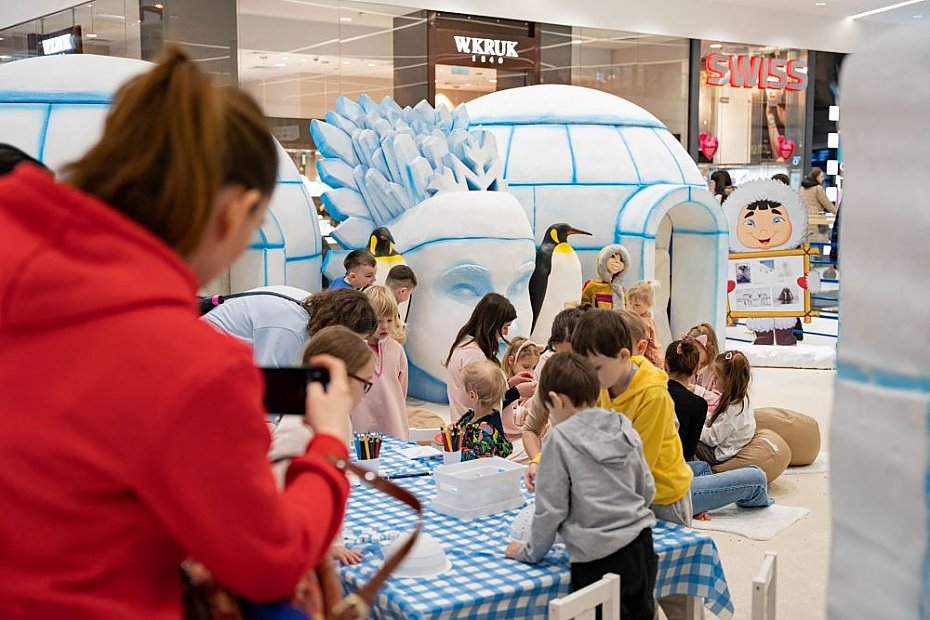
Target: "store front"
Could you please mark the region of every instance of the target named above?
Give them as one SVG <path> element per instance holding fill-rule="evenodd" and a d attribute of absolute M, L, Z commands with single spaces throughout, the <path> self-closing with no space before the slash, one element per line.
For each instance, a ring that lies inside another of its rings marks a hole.
<path fill-rule="evenodd" d="M 803 174 L 809 148 L 806 137 L 808 88 L 809 84 L 808 55 L 807 51 L 707 41 L 701 43 L 701 61 L 698 112 L 699 151 L 698 162 L 704 172 L 724 167 L 729 171 L 735 186 L 756 178 L 768 178 L 777 173 L 786 173 L 797 187 Z"/>

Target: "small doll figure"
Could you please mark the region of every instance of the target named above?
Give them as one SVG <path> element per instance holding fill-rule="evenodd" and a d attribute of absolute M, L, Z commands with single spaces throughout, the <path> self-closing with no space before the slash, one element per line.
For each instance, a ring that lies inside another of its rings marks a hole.
<path fill-rule="evenodd" d="M 613 244 L 604 247 L 598 254 L 597 267 L 599 279 L 592 279 L 585 283 L 582 294 L 582 303 L 588 303 L 597 308 L 608 309 L 621 309 L 625 307 L 625 290 L 622 285 L 623 279 L 630 261 L 629 254 L 625 247 L 619 244 Z"/>

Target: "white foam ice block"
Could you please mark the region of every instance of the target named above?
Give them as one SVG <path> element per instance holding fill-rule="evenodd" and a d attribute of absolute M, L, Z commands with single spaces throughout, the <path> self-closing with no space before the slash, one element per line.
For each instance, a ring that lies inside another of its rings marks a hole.
<path fill-rule="evenodd" d="M 783 368 L 830 369 L 836 368 L 836 347 L 828 345 L 812 345 L 799 343 L 795 346 L 780 346 L 756 345 L 727 339 L 726 344 L 727 350 L 737 350 L 744 353 L 752 366 Z"/>
<path fill-rule="evenodd" d="M 711 519 L 708 521 L 692 520 L 692 528 L 707 531 L 717 531 L 735 534 L 754 540 L 770 540 L 783 531 L 810 513 L 809 509 L 801 507 L 793 507 L 776 504 L 768 507 L 756 508 L 745 508 L 733 505 L 709 512 Z"/>

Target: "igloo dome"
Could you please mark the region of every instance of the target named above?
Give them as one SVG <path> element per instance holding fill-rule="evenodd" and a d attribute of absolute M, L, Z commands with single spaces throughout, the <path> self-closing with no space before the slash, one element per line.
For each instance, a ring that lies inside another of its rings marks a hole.
<path fill-rule="evenodd" d="M 644 279 L 660 281 L 655 313 L 661 342 L 698 322 L 710 321 L 721 334 L 724 326 L 727 247 L 727 225 L 721 208 L 707 188 L 698 167 L 662 122 L 641 107 L 606 92 L 568 85 L 538 85 L 495 92 L 466 103 L 470 126 L 494 133 L 510 192 L 516 196 L 528 214 L 538 244 L 549 226 L 562 221 L 591 232 L 592 236 L 572 236 L 571 242 L 579 256 L 586 278 L 596 277 L 596 253 L 607 244 L 621 243 L 630 251 L 632 265 L 625 276 L 626 283 Z M 668 318 L 659 310 L 669 306 Z"/>
<path fill-rule="evenodd" d="M 78 158 L 99 139 L 111 97 L 121 84 L 151 67 L 151 63 L 139 60 L 91 55 L 63 55 L 28 59 L 0 65 L 0 141 L 18 146 L 59 174 L 65 164 Z M 271 284 L 286 284 L 312 291 L 320 289 L 321 254 L 322 244 L 315 208 L 293 162 L 276 141 L 279 156 L 278 181 L 266 220 L 247 251 L 230 269 L 229 287 L 233 292 Z"/>

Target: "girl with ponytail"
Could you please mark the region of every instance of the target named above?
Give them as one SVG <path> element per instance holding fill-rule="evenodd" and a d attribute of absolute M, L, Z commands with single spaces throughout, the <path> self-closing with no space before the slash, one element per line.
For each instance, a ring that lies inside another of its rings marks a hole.
<path fill-rule="evenodd" d="M 246 248 L 264 218 L 276 179 L 277 149 L 256 103 L 239 90 L 217 87 L 183 52 L 171 48 L 151 70 L 130 80 L 115 94 L 99 142 L 65 171 L 63 184 L 26 162 L 0 180 L 0 410 L 0 497 L 6 498 L 0 529 L 18 534 L 5 538 L 0 566 L 0 618 L 49 617 L 182 618 L 182 601 L 178 568 L 186 557 L 196 558 L 224 587 L 255 601 L 290 599 L 299 580 L 322 559 L 339 530 L 349 485 L 330 460 L 347 457 L 345 441 L 352 400 L 343 362 L 324 356 L 310 360 L 330 370 L 330 386 L 309 385 L 305 422 L 314 429 L 314 439 L 289 468 L 285 490 L 278 492 L 266 457 L 269 441 L 262 404 L 263 384 L 248 348 L 197 319 L 196 289 L 221 273 Z"/>

